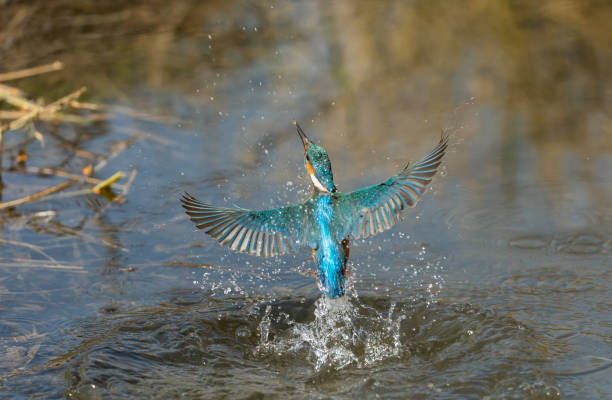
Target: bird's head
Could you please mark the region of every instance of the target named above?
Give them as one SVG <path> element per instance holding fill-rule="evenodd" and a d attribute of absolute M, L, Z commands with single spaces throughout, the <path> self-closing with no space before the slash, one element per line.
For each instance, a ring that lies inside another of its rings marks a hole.
<path fill-rule="evenodd" d="M 333 181 L 333 177 L 331 163 L 326 151 L 323 147 L 317 145 L 310 141 L 296 121 L 293 121 L 304 147 L 305 159 L 305 167 L 312 181 L 314 186 L 317 191 L 326 193 L 331 192 L 335 192 L 336 188 Z"/>

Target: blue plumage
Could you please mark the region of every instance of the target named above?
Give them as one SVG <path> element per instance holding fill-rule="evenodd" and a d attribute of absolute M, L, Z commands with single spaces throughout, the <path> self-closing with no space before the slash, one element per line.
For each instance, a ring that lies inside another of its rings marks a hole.
<path fill-rule="evenodd" d="M 379 184 L 348 193 L 340 193 L 335 186 L 329 157 L 323 148 L 311 142 L 296 122 L 297 130 L 304 147 L 306 168 L 313 183 L 313 195 L 301 204 L 268 210 L 254 211 L 237 208 L 216 207 L 201 202 L 186 193 L 181 200 L 183 206 L 197 227 L 233 250 L 264 257 L 280 255 L 297 251 L 301 247 L 306 246 L 312 248 L 313 258 L 319 269 L 321 286 L 325 295 L 332 298 L 341 297 L 345 292 L 346 265 L 349 251 L 349 237 L 364 238 L 384 231 L 399 221 L 401 210 L 416 204 L 437 171 L 448 144 L 448 136 L 443 136 L 437 146 L 421 161 L 407 166 L 395 175 Z"/>
<path fill-rule="evenodd" d="M 345 265 L 344 252 L 341 241 L 334 237 L 332 230 L 334 215 L 331 197 L 327 195 L 321 195 L 316 201 L 315 220 L 316 226 L 320 233 L 320 238 L 314 254 L 315 261 L 319 266 L 320 280 L 324 293 L 329 297 L 334 298 L 339 297 L 344 295 L 344 269 Z"/>

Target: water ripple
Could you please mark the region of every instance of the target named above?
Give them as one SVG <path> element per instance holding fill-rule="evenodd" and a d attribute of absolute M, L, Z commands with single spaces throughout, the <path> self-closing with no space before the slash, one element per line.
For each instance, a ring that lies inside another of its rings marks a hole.
<path fill-rule="evenodd" d="M 447 304 L 420 296 L 389 298 L 348 296 L 339 301 L 320 298 L 278 300 L 249 304 L 238 298 L 214 299 L 191 293 L 178 293 L 171 301 L 151 307 L 100 313 L 97 319 L 80 325 L 74 336 L 84 339 L 77 350 L 68 352 L 70 359 L 65 377 L 68 394 L 82 398 L 110 395 L 134 397 L 167 398 L 182 395 L 187 398 L 215 397 L 266 396 L 301 397 L 304 390 L 323 396 L 387 396 L 393 393 L 410 393 L 422 397 L 440 396 L 451 398 L 455 396 L 480 397 L 495 393 L 505 397 L 561 397 L 552 375 L 544 372 L 546 355 L 533 332 L 515 320 L 468 304 Z"/>
<path fill-rule="evenodd" d="M 601 233 L 559 233 L 551 235 L 521 235 L 510 239 L 508 243 L 510 247 L 523 250 L 549 249 L 556 253 L 562 253 L 576 255 L 604 254 L 608 252 L 612 239 L 609 235 Z"/>

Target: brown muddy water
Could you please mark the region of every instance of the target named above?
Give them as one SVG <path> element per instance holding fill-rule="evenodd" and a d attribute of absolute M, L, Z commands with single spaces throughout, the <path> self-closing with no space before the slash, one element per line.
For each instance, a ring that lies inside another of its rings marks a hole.
<path fill-rule="evenodd" d="M 109 117 L 90 124 L 47 121 L 35 122 L 46 141 L 28 143 L 28 166 L 80 170 L 90 162 L 86 154 L 117 154 L 95 175 L 103 180 L 118 170 L 139 170 L 124 203 L 111 202 L 100 196 L 57 198 L 0 211 L 0 398 L 149 398 L 153 399 L 284 398 L 612 399 L 612 64 L 611 3 L 594 1 L 493 1 L 442 2 L 420 1 L 175 1 L 171 2 L 0 1 L 0 73 L 60 60 L 66 65 L 61 71 L 9 82 L 38 98 L 53 99 L 87 85 L 86 100 L 107 106 Z M 194 228 L 180 207 L 178 196 L 185 190 L 212 204 L 265 208 L 301 201 L 310 191 L 300 143 L 291 123 L 293 117 L 330 153 L 338 186 L 344 192 L 381 181 L 431 150 L 443 129 L 453 134 L 444 169 L 419 205 L 404 214 L 404 221 L 389 231 L 352 245 L 349 295 L 333 302 L 320 297 L 309 251 L 267 260 L 230 252 Z M 13 200 L 63 181 L 11 170 L 21 132 L 7 132 L 5 145 L 2 201 Z"/>

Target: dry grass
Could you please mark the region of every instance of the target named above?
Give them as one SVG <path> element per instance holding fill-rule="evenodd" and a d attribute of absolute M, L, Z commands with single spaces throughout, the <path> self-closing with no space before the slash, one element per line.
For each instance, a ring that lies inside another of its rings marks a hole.
<path fill-rule="evenodd" d="M 0 295 L 16 295 L 15 289 L 10 286 L 2 286 L 2 282 L 10 276 L 31 276 L 43 271 L 68 277 L 75 277 L 88 274 L 87 263 L 101 256 L 96 248 L 101 246 L 111 253 L 123 253 L 128 251 L 111 235 L 86 231 L 84 225 L 89 217 L 73 203 L 60 211 L 70 213 L 82 221 L 74 227 L 54 220 L 59 211 L 51 210 L 21 213 L 18 209 L 28 204 L 53 200 L 63 203 L 67 198 L 82 197 L 85 204 L 95 204 L 98 218 L 112 205 L 125 200 L 137 175 L 137 169 L 126 172 L 116 170 L 110 176 L 100 174 L 103 167 L 112 167 L 112 162 L 133 143 L 150 135 L 139 131 L 124 132 L 125 139 L 115 142 L 110 149 L 93 152 L 82 148 L 84 142 L 78 138 L 99 123 L 104 123 L 119 111 L 111 112 L 103 105 L 82 101 L 81 97 L 87 89 L 82 87 L 51 101 L 30 96 L 17 85 L 41 74 L 49 74 L 64 69 L 64 64 L 60 61 L 35 67 L 0 73 L 0 201 L 0 221 L 0 227 L 7 229 L 0 233 L 0 270 L 4 271 L 5 278 L 0 278 Z M 41 335 L 37 334 L 35 325 L 33 332 L 2 317 L 0 325 L 13 327 L 17 334 L 0 341 L 0 347 L 4 348 L 0 361 L 10 371 L 8 375 L 0 376 L 0 380 L 28 371 L 40 347 Z M 28 293 L 28 297 L 48 297 L 48 290 L 40 288 Z M 74 256 L 68 262 L 55 255 L 72 250 Z M 72 125 L 78 133 L 76 139 L 64 137 Z M 68 159 L 58 164 L 52 154 L 68 154 Z M 8 191 L 4 185 L 3 178 L 9 175 L 13 178 Z M 33 299 L 31 304 L 22 303 L 22 307 L 37 309 L 37 302 Z M 2 198 L 20 192 L 27 194 L 11 199 Z M 29 230 L 37 233 L 37 240 L 32 244 L 32 236 L 27 234 Z M 131 272 L 131 268 L 117 268 L 121 272 Z M 41 240 L 45 234 L 52 235 L 51 239 Z M 131 113 L 124 110 L 119 113 Z"/>
<path fill-rule="evenodd" d="M 0 203 L 0 211 L 6 209 L 29 203 L 43 201 L 50 198 L 79 196 L 90 194 L 102 195 L 113 200 L 121 201 L 123 196 L 127 195 L 129 188 L 136 175 L 136 168 L 130 172 L 130 179 L 127 185 L 121 185 L 116 182 L 126 175 L 119 170 L 110 177 L 102 180 L 91 177 L 96 171 L 107 165 L 108 161 L 126 149 L 137 137 L 130 138 L 116 145 L 114 151 L 106 156 L 94 155 L 73 145 L 75 157 L 94 158 L 96 164 L 87 166 L 81 171 L 65 171 L 52 167 L 27 167 L 28 157 L 27 145 L 35 141 L 44 143 L 47 133 L 38 131 L 35 121 L 89 124 L 108 117 L 103 106 L 78 101 L 87 88 L 83 87 L 48 104 L 31 101 L 26 94 L 16 87 L 0 84 L 0 99 L 14 109 L 8 110 L 0 109 L 0 119 L 4 121 L 0 125 L 0 196 L 3 188 L 2 178 L 4 154 L 17 151 L 16 159 L 20 173 L 62 177 L 65 181 L 16 199 Z M 0 82 L 24 78 L 61 70 L 64 64 L 57 61 L 51 64 L 9 72 L 0 73 Z M 5 148 L 3 144 L 6 135 L 19 135 L 23 138 L 18 144 Z M 71 192 L 65 192 L 58 196 L 57 192 L 62 192 L 75 183 L 80 183 L 94 186 Z M 84 116 L 76 113 L 80 110 L 95 111 Z M 121 190 L 121 195 L 115 195 L 109 191 L 113 188 Z M 69 142 L 63 141 L 62 145 L 72 146 Z"/>

